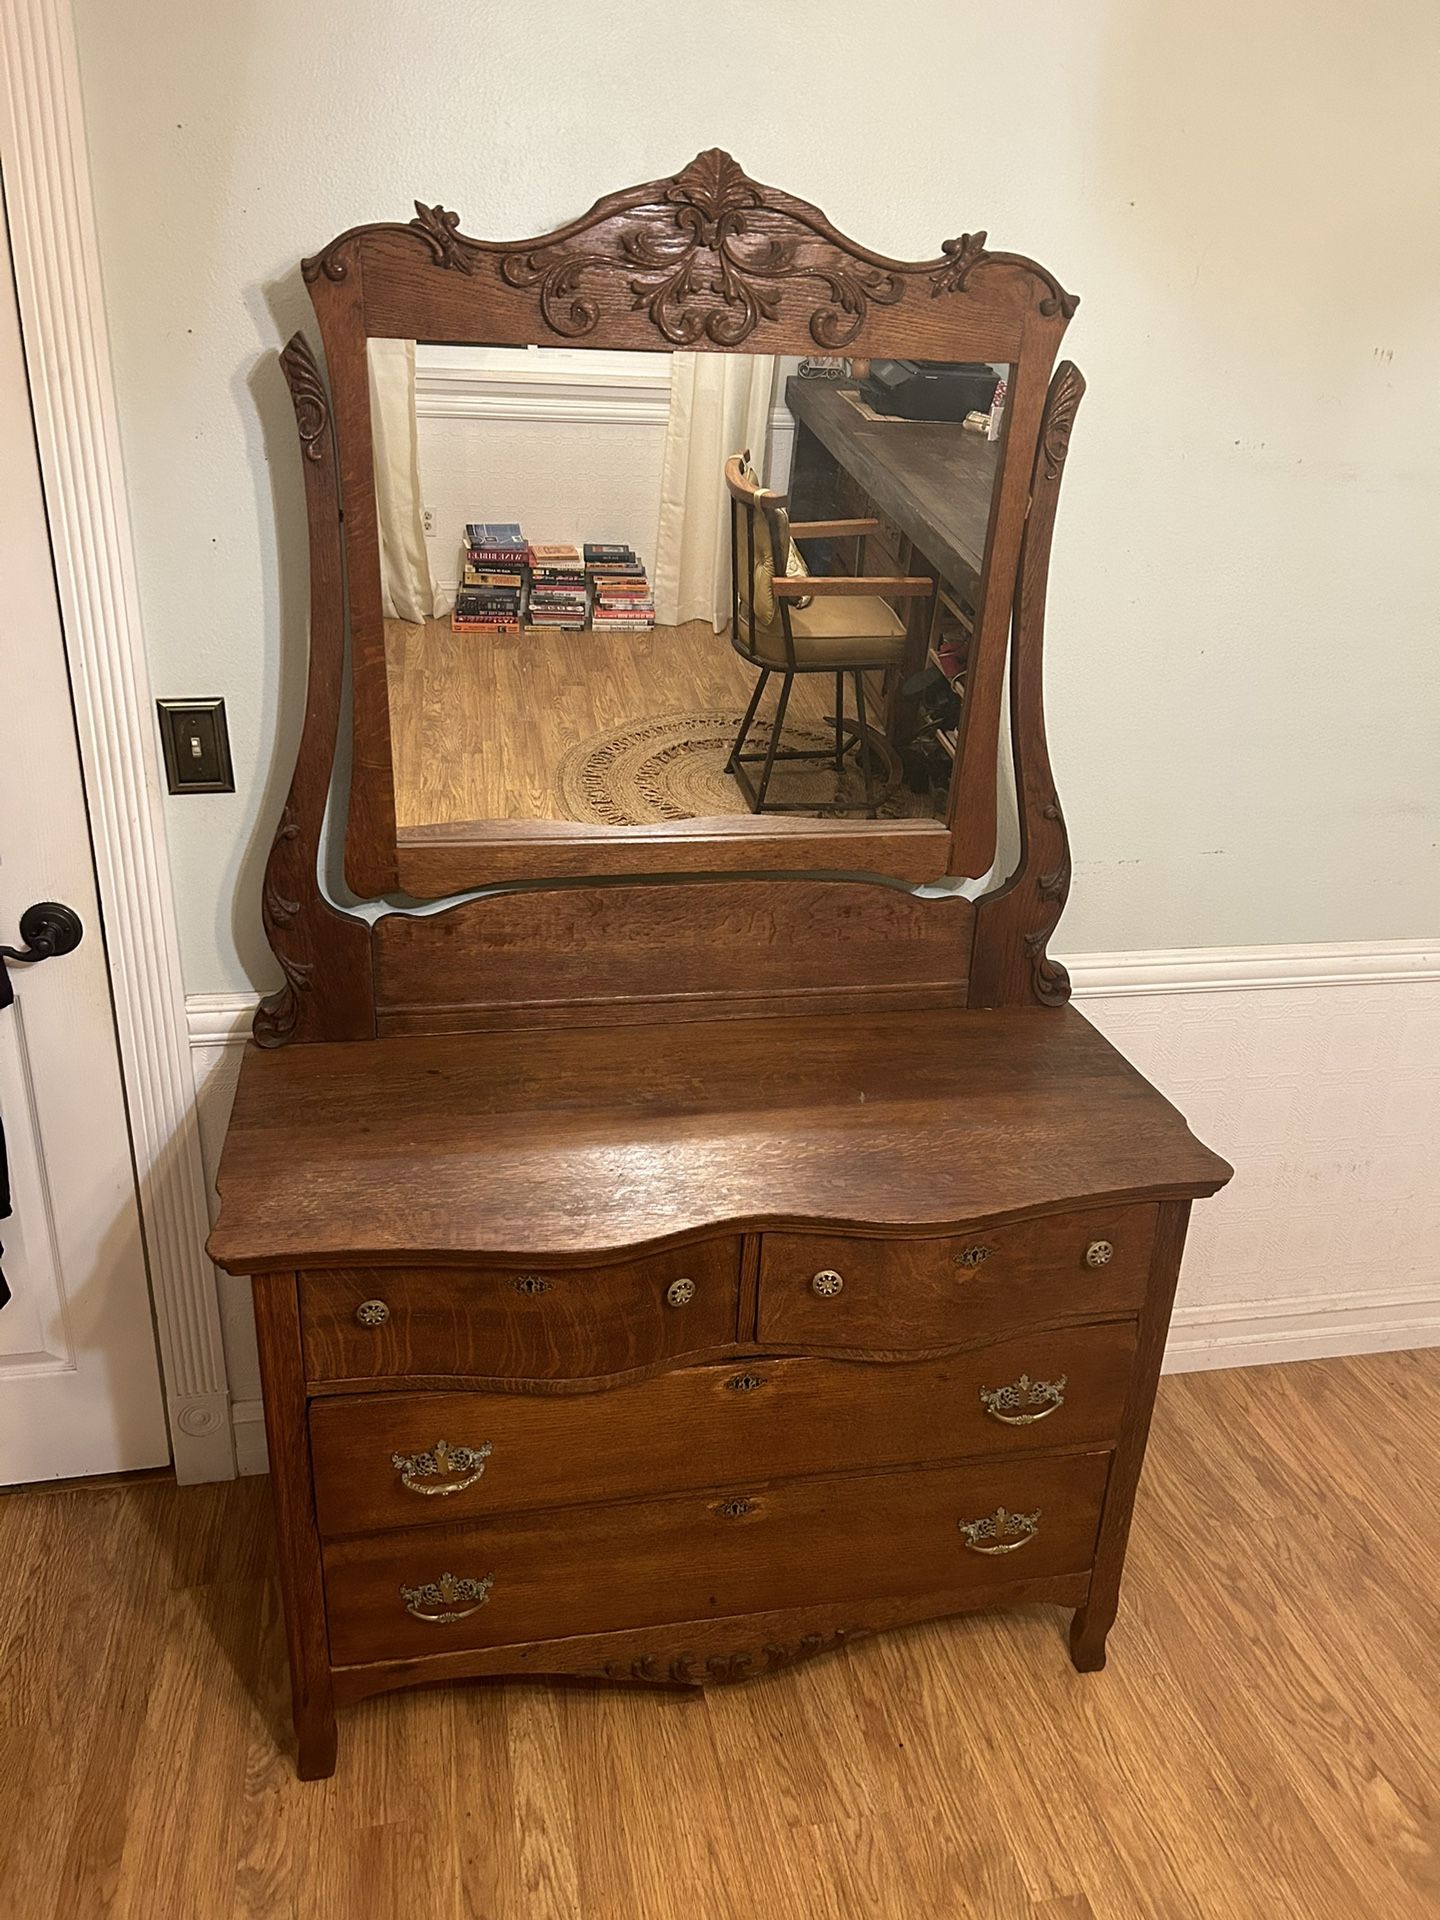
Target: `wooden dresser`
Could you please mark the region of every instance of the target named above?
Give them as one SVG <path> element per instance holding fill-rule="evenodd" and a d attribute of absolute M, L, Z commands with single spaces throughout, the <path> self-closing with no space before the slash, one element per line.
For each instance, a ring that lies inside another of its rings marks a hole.
<path fill-rule="evenodd" d="M 304 456 L 311 567 L 310 668 L 300 758 L 266 873 L 262 910 L 286 980 L 256 1017 L 223 1156 L 212 1257 L 253 1280 L 301 1774 L 335 1768 L 337 1706 L 407 1685 L 504 1673 L 686 1686 L 747 1679 L 905 1623 L 1022 1602 L 1068 1607 L 1075 1665 L 1103 1666 L 1191 1202 L 1221 1187 L 1230 1170 L 1077 1011 L 1047 944 L 1069 888 L 1069 853 L 1045 745 L 1039 674 L 1050 530 L 1081 379 L 1054 351 L 1075 303 L 1042 268 L 969 237 L 912 266 L 853 247 L 816 212 L 711 154 L 524 248 L 468 240 L 443 208 L 343 235 L 306 267 L 326 343 L 329 381 L 298 335 L 283 355 Z M 429 911 L 393 900 L 405 863 L 387 808 L 388 738 L 369 601 L 378 561 L 363 346 L 370 335 L 639 346 L 707 339 L 713 350 L 835 348 L 842 330 L 857 352 L 993 359 L 1012 366 L 1008 439 L 997 472 L 953 790 L 943 820 L 680 821 L 660 832 L 481 823 L 445 839 Z M 1021 854 L 1003 885 L 913 893 L 918 847 L 954 877 L 984 873 L 996 847 L 994 766 L 1007 661 Z M 369 909 L 334 905 L 319 882 L 348 641 L 355 688 L 346 861 Z M 633 276 L 673 227 L 672 242 L 726 262 L 643 304 Z M 747 306 L 744 281 L 765 262 L 777 286 Z"/>

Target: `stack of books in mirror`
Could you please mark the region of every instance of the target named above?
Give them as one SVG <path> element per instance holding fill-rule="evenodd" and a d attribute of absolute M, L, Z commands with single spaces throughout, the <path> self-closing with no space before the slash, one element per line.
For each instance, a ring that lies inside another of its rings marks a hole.
<path fill-rule="evenodd" d="M 569 544 L 532 545 L 527 620 L 531 628 L 580 631 L 585 629 L 588 608 L 587 579 L 580 548 Z"/>
<path fill-rule="evenodd" d="M 452 629 L 481 631 L 492 634 L 518 634 L 521 630 L 522 603 L 527 584 L 530 550 L 518 523 L 471 523 L 466 525 L 458 590 L 452 618 Z"/>
<path fill-rule="evenodd" d="M 643 565 L 629 545 L 586 543 L 584 550 L 585 569 L 590 580 L 592 597 L 591 624 L 593 630 L 643 631 L 653 628 L 655 622 L 654 599 Z"/>

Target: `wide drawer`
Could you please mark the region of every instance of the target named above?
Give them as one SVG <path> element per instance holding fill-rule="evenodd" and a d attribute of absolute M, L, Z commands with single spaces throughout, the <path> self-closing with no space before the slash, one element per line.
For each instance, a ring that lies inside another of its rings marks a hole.
<path fill-rule="evenodd" d="M 796 1480 L 610 1506 L 588 1506 L 509 1516 L 466 1526 L 352 1537 L 325 1545 L 324 1560 L 332 1661 L 344 1665 L 807 1605 L 910 1596 L 955 1596 L 956 1605 L 1013 1580 L 1078 1573 L 1090 1565 L 1109 1456 L 1099 1453 Z"/>
<path fill-rule="evenodd" d="M 877 1239 L 824 1234 L 766 1233 L 763 1238 L 758 1336 L 763 1343 L 880 1351 L 915 1349 L 994 1337 L 1068 1316 L 1090 1318 L 1135 1311 L 1145 1295 L 1157 1210 L 1151 1205 L 1053 1215 L 949 1238 Z"/>
<path fill-rule="evenodd" d="M 1133 1355 L 1136 1325 L 1125 1321 L 1027 1335 L 946 1359 L 887 1365 L 796 1357 L 696 1366 L 595 1393 L 542 1396 L 509 1393 L 390 1394 L 317 1400 L 309 1414 L 314 1480 L 320 1530 L 327 1535 L 452 1522 L 462 1518 L 782 1477 L 1062 1447 L 1107 1447 L 1114 1442 Z"/>
<path fill-rule="evenodd" d="M 725 1347 L 736 1339 L 739 1239 L 724 1237 L 616 1265 L 561 1268 L 354 1268 L 301 1274 L 300 1297 L 306 1371 L 310 1382 L 460 1376 L 495 1379 L 554 1379 L 604 1376 Z"/>

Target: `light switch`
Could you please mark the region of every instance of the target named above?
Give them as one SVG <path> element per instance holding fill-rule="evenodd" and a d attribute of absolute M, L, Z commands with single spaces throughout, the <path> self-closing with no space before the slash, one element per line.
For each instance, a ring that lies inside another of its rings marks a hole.
<path fill-rule="evenodd" d="M 203 700 L 157 700 L 168 786 L 170 793 L 235 791 L 223 697 Z"/>

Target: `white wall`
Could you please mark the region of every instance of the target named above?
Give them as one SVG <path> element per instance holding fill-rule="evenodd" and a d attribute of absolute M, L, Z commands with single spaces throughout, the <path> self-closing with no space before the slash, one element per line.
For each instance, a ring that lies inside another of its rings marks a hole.
<path fill-rule="evenodd" d="M 1075 950 L 1395 938 L 1431 932 L 1440 903 L 1435 769 L 1440 760 L 1436 172 L 1440 45 L 1429 0 L 1295 0 L 1163 8 L 1148 0 L 1040 0 L 1026 8 L 798 0 L 779 16 L 773 4 L 646 0 L 608 15 L 571 0 L 533 8 L 369 0 L 76 0 L 103 263 L 155 692 L 227 695 L 239 792 L 171 802 L 169 828 L 190 989 L 223 992 L 274 980 L 258 921 L 259 873 L 299 730 L 305 582 L 299 470 L 275 347 L 310 318 L 297 260 L 350 223 L 406 217 L 416 194 L 460 209 L 468 232 L 528 235 L 577 214 L 600 192 L 673 170 L 707 144 L 728 145 L 751 173 L 814 199 L 851 235 L 904 257 L 934 256 L 941 239 L 983 225 L 996 246 L 1032 252 L 1084 296 L 1067 344 L 1090 378 L 1059 519 L 1051 628 L 1052 743 L 1076 852 L 1076 888 L 1062 943 Z"/>

